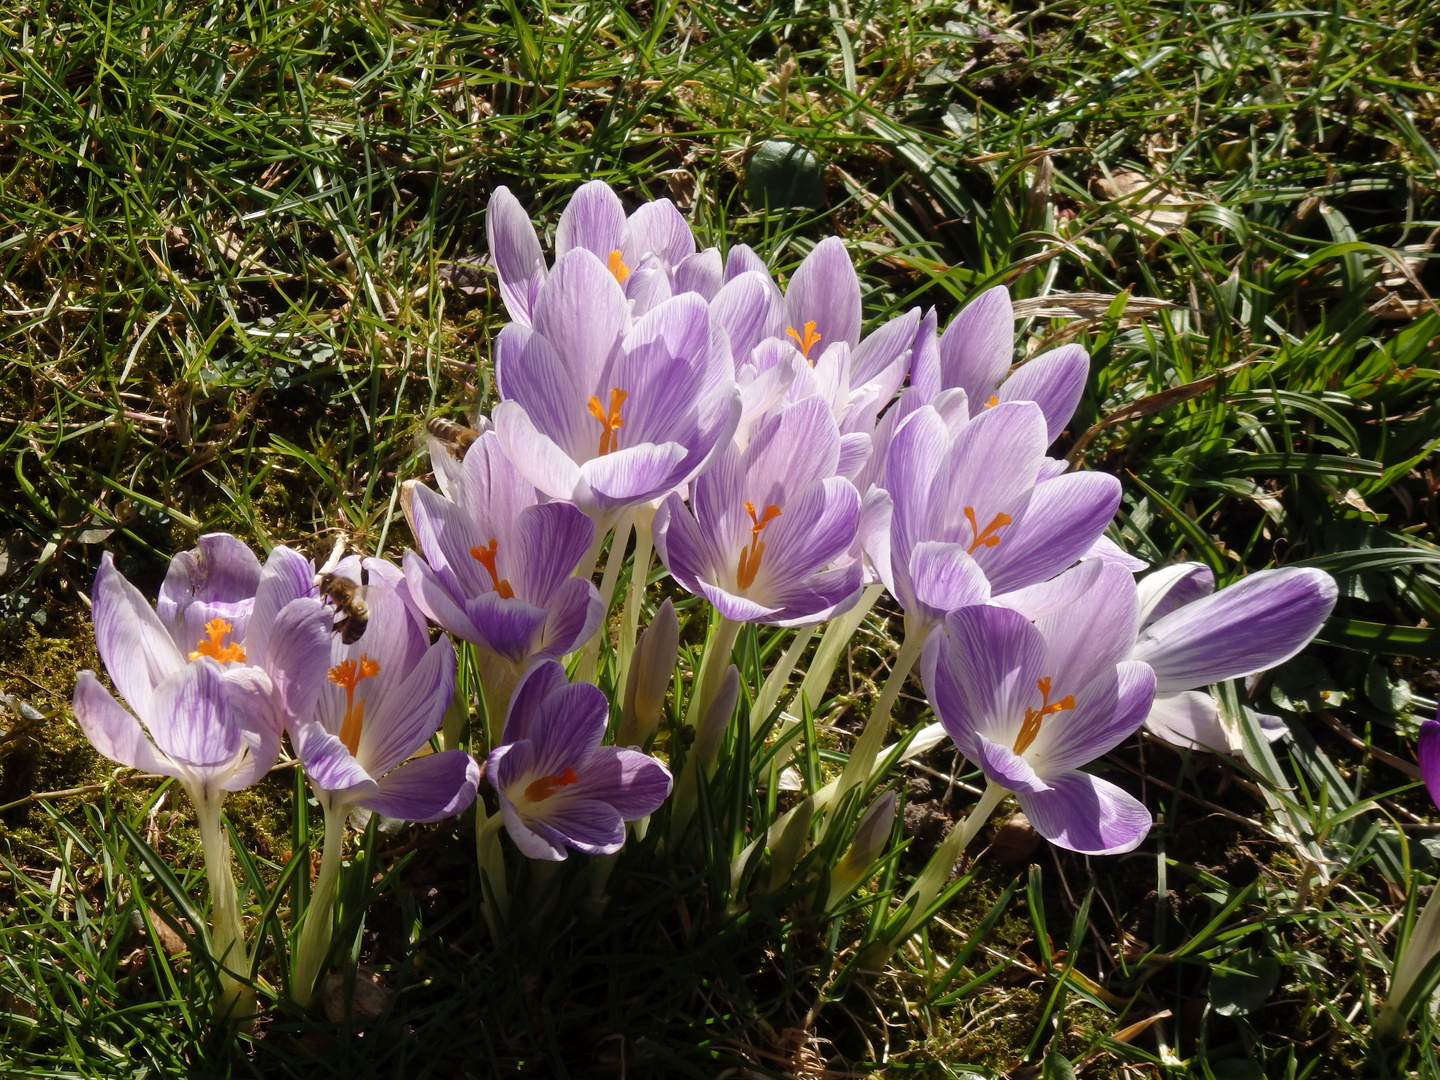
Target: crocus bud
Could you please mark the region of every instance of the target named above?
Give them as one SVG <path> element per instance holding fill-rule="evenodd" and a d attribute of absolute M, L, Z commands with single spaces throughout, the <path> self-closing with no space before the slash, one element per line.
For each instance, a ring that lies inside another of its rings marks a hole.
<path fill-rule="evenodd" d="M 699 719 L 693 751 L 700 766 L 708 775 L 712 772 L 738 699 L 740 686 L 737 666 L 732 664 L 728 668 L 718 688 Z"/>
<path fill-rule="evenodd" d="M 678 620 L 671 601 L 667 598 L 657 610 L 655 616 L 639 639 L 627 677 L 617 741 L 619 746 L 644 746 L 655 734 L 664 712 L 666 692 L 670 685 L 678 654 Z"/>
<path fill-rule="evenodd" d="M 886 792 L 871 805 L 860 822 L 850 846 L 831 872 L 830 880 L 831 884 L 825 907 L 829 912 L 864 880 L 876 860 L 881 854 L 890 835 L 896 814 L 897 800 L 895 792 L 891 790 Z"/>

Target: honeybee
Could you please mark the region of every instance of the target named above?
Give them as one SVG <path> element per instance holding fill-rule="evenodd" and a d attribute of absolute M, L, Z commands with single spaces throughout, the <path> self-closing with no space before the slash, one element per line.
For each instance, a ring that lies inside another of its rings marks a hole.
<path fill-rule="evenodd" d="M 360 585 L 332 571 L 326 571 L 317 575 L 316 583 L 322 601 L 335 608 L 338 615 L 333 624 L 333 631 L 340 635 L 342 642 L 347 645 L 354 644 L 364 633 L 368 625 L 370 610 L 364 598 L 364 593 L 368 584 L 368 570 L 361 566 Z"/>
<path fill-rule="evenodd" d="M 463 460 L 466 452 L 480 437 L 482 433 L 475 429 L 441 417 L 430 417 L 425 424 L 427 433 L 441 444 L 446 451 L 457 460 Z"/>

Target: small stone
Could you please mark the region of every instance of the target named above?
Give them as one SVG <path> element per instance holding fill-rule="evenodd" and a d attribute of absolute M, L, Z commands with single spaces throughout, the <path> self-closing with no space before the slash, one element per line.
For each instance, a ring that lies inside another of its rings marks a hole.
<path fill-rule="evenodd" d="M 1024 814 L 1017 812 L 995 828 L 995 834 L 990 845 L 991 855 L 1001 864 L 1011 864 L 1023 862 L 1031 856 L 1039 845 L 1041 838 Z"/>
<path fill-rule="evenodd" d="M 336 1024 L 349 1017 L 356 1021 L 372 1019 L 382 1014 L 387 1007 L 391 991 L 380 981 L 379 974 L 362 964 L 357 970 L 353 988 L 353 995 L 347 1005 L 344 976 L 337 972 L 328 973 L 324 981 L 322 993 L 323 1009 L 328 1020 Z"/>

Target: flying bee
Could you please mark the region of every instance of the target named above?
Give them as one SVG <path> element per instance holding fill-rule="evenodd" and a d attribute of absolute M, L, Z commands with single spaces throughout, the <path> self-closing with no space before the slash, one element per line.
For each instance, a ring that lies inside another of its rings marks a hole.
<path fill-rule="evenodd" d="M 426 421 L 425 429 L 451 456 L 458 460 L 463 460 L 466 452 L 480 437 L 482 433 L 475 429 L 441 417 L 431 417 Z"/>
<path fill-rule="evenodd" d="M 368 570 L 361 566 L 359 584 L 332 571 L 326 571 L 317 575 L 316 583 L 322 603 L 327 603 L 335 609 L 338 615 L 333 624 L 333 631 L 340 635 L 342 642 L 347 645 L 354 644 L 364 633 L 368 625 L 370 610 L 364 596 L 368 582 Z"/>

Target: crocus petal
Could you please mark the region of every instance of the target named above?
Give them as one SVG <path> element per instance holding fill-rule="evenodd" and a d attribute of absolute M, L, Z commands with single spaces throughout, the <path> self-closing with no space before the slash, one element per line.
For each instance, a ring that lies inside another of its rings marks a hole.
<path fill-rule="evenodd" d="M 233 763 L 243 743 L 236 714 L 232 708 L 220 665 L 209 658 L 200 658 L 168 677 L 156 687 L 146 724 L 158 750 L 172 760 L 196 770 L 218 770 Z"/>
<path fill-rule="evenodd" d="M 449 750 L 412 759 L 378 780 L 376 793 L 357 800 L 357 805 L 392 818 L 421 823 L 439 821 L 464 811 L 475 799 L 480 773 L 477 763 L 463 750 Z"/>
<path fill-rule="evenodd" d="M 376 701 L 374 709 L 367 709 L 357 749 L 357 761 L 373 777 L 383 776 L 421 748 L 439 728 L 454 692 L 456 663 L 454 647 L 443 635 L 397 685 L 394 692 Z"/>
<path fill-rule="evenodd" d="M 581 473 L 592 494 L 594 504 L 605 511 L 649 500 L 665 494 L 684 479 L 682 465 L 687 455 L 687 448 L 678 442 L 644 444 L 619 450 L 586 462 L 581 466 Z"/>
<path fill-rule="evenodd" d="M 116 701 L 109 691 L 104 688 L 93 671 L 85 670 L 78 673 L 73 700 L 74 713 L 83 733 L 99 753 L 115 762 L 147 772 L 173 776 L 182 776 L 181 770 L 157 752 L 138 721 Z"/>
<path fill-rule="evenodd" d="M 525 326 L 530 326 L 535 301 L 545 277 L 545 261 L 537 236 L 528 216 L 517 200 L 505 186 L 499 186 L 492 193 L 486 212 L 486 228 L 490 252 L 499 276 L 502 299 L 512 319 Z"/>
<path fill-rule="evenodd" d="M 852 352 L 850 360 L 850 384 L 857 387 L 878 380 L 884 402 L 888 402 L 898 390 L 908 372 L 911 347 L 921 320 L 921 309 L 913 308 L 888 321 L 865 338 Z"/>
<path fill-rule="evenodd" d="M 976 760 L 991 781 L 1017 793 L 1036 793 L 1048 790 L 1048 784 L 1025 758 L 1017 754 L 1010 748 L 978 734 L 975 742 Z"/>
<path fill-rule="evenodd" d="M 624 822 L 619 811 L 606 800 L 566 797 L 563 793 L 553 797 L 542 805 L 543 817 L 539 814 L 534 815 L 535 822 L 542 822 L 555 835 L 563 837 L 566 844 L 586 854 L 598 855 L 615 853 L 623 846 L 626 833 Z"/>
<path fill-rule="evenodd" d="M 861 323 L 861 298 L 858 278 L 844 241 L 832 235 L 824 239 L 807 255 L 793 275 L 786 291 L 784 307 L 788 326 L 803 336 L 805 323 L 813 321 L 823 347 L 836 342 L 844 342 L 853 347 L 859 342 Z"/>
<path fill-rule="evenodd" d="M 278 615 L 268 639 L 266 652 L 263 658 L 257 657 L 274 685 L 275 693 L 287 721 L 310 718 L 325 682 L 326 673 L 331 661 L 333 636 L 331 612 L 318 601 L 308 598 L 292 600 Z"/>
<path fill-rule="evenodd" d="M 1150 566 L 1145 561 L 1131 555 L 1108 537 L 1102 534 L 1081 558 L 1094 559 L 1118 564 L 1133 573 L 1138 573 Z"/>
<path fill-rule="evenodd" d="M 1049 442 L 1053 442 L 1064 431 L 1080 401 L 1089 372 L 1089 357 L 1081 346 L 1069 345 L 1045 353 L 1024 364 L 1000 385 L 996 395 L 999 402 L 1029 400 L 1039 405 L 1045 417 Z"/>
<path fill-rule="evenodd" d="M 199 537 L 196 548 L 179 553 L 172 559 L 156 603 L 156 614 L 172 635 L 181 649 L 191 648 L 205 637 L 205 622 L 218 617 L 232 624 L 231 640 L 243 640 L 261 571 L 258 559 L 246 544 L 230 534 L 214 533 Z"/>
<path fill-rule="evenodd" d="M 1186 562 L 1164 566 L 1145 576 L 1137 585 L 1142 628 L 1167 615 L 1214 592 L 1215 582 L 1213 573 L 1205 564 Z"/>
<path fill-rule="evenodd" d="M 1440 723 L 1435 720 L 1427 720 L 1421 724 L 1417 742 L 1417 758 L 1422 777 L 1433 801 L 1440 807 Z"/>
<path fill-rule="evenodd" d="M 1102 563 L 1092 579 L 1091 588 L 1074 602 L 1037 620 L 1036 626 L 1046 638 L 1049 655 L 1047 672 L 1061 693 L 1077 690 L 1097 672 L 1111 669 L 1131 654 L 1138 625 L 1138 606 L 1133 578 L 1123 567 Z"/>
<path fill-rule="evenodd" d="M 995 593 L 1008 592 L 1051 577 L 1083 555 L 1113 518 L 1122 494 L 1119 479 L 1108 474 L 1088 472 L 1060 476 L 1035 487 L 1022 519 L 1002 539 L 993 567 L 985 562 Z"/>
<path fill-rule="evenodd" d="M 338 736 L 325 731 L 318 722 L 304 722 L 294 726 L 291 731 L 292 741 L 306 774 L 316 786 L 330 792 L 355 792 L 367 795 L 376 790 L 373 778 L 362 768 Z"/>
<path fill-rule="evenodd" d="M 723 285 L 723 261 L 717 248 L 708 248 L 685 257 L 674 266 L 674 294 L 679 295 L 686 292 L 698 293 L 706 301 L 712 301 Z"/>
<path fill-rule="evenodd" d="M 502 734 L 502 742 L 508 744 L 530 739 L 530 723 L 544 700 L 564 689 L 569 683 L 563 666 L 554 660 L 535 664 L 518 681 L 512 693 Z"/>
<path fill-rule="evenodd" d="M 555 591 L 569 578 L 588 551 L 594 538 L 594 525 L 586 515 L 574 506 L 562 503 L 547 503 L 527 507 L 520 512 L 515 528 L 515 543 L 524 555 L 512 584 L 518 596 L 546 605 Z"/>
<path fill-rule="evenodd" d="M 1046 724 L 1042 732 L 1043 746 L 1041 771 L 1048 776 L 1053 772 L 1076 768 L 1109 752 L 1136 732 L 1144 723 L 1154 696 L 1154 674 L 1145 664 L 1127 660 L 1116 667 L 1113 676 L 1105 674 L 1093 681 L 1087 689 L 1104 684 L 1103 709 L 1086 708 L 1090 703 L 1081 699 L 1073 713 L 1063 713 Z"/>
<path fill-rule="evenodd" d="M 1218 703 L 1208 694 L 1197 690 L 1155 696 L 1145 722 L 1146 729 L 1163 741 L 1176 746 L 1221 753 L 1238 751 L 1220 720 Z"/>
<path fill-rule="evenodd" d="M 569 252 L 577 248 L 585 249 L 604 261 L 611 252 L 622 248 L 626 226 L 626 217 L 619 199 L 606 183 L 596 180 L 582 185 L 577 189 L 563 211 L 556 230 L 555 245 L 557 264 Z"/>
<path fill-rule="evenodd" d="M 622 250 L 628 264 L 635 266 L 647 255 L 653 255 L 669 266 L 676 266 L 696 252 L 694 235 L 687 222 L 670 199 L 661 198 L 640 206 L 629 218 L 627 224 L 628 238 Z M 718 265 L 718 250 L 715 254 Z"/>
<path fill-rule="evenodd" d="M 500 401 L 492 412 L 497 437 L 504 453 L 526 480 L 552 498 L 568 500 L 583 504 L 590 494 L 579 465 L 553 440 L 539 431 L 522 406 L 513 401 Z"/>
<path fill-rule="evenodd" d="M 1015 611 L 993 606 L 971 606 L 947 614 L 938 663 L 934 667 L 935 684 L 926 687 L 934 711 L 956 743 L 969 742 L 967 731 L 995 732 L 997 737 L 1014 734 L 1011 721 L 1022 716 L 1026 707 L 1035 704 L 1037 681 L 1046 675 L 1046 644 L 1041 632 Z"/>
<path fill-rule="evenodd" d="M 523 664 L 531 655 L 536 646 L 547 616 L 547 609 L 516 598 L 505 598 L 494 592 L 486 592 L 465 601 L 465 612 L 467 619 L 477 632 L 477 642 L 513 664 Z"/>
<path fill-rule="evenodd" d="M 1014 318 L 1008 292 L 1004 286 L 997 286 L 976 297 L 952 319 L 939 341 L 940 365 L 940 386 L 935 390 L 958 388 L 964 389 L 969 399 L 979 407 L 995 395 L 1010 366 L 1013 352 Z"/>
<path fill-rule="evenodd" d="M 153 688 L 186 665 L 185 659 L 142 594 L 115 569 L 112 554 L 103 552 L 92 591 L 92 614 L 97 649 L 114 684 L 121 695 L 139 715 L 149 717 Z"/>
<path fill-rule="evenodd" d="M 531 658 L 537 660 L 553 660 L 573 651 L 589 640 L 599 627 L 604 617 L 604 607 L 597 589 L 589 579 L 571 578 L 561 584 L 552 595 L 549 602 L 549 614 L 545 622 L 540 645 Z"/>
<path fill-rule="evenodd" d="M 245 639 L 245 646 L 252 663 L 257 662 L 266 655 L 270 635 L 279 612 L 294 599 L 315 596 L 315 569 L 311 560 L 286 546 L 278 545 L 273 548 L 262 569 Z"/>
<path fill-rule="evenodd" d="M 1054 844 L 1084 854 L 1119 854 L 1135 849 L 1148 833 L 1153 818 L 1147 808 L 1132 796 L 1113 784 L 1085 773 L 1071 772 L 1048 779 L 1049 790 L 1017 794 L 1021 808 L 1037 831 Z"/>
<path fill-rule="evenodd" d="M 725 279 L 727 283 L 745 272 L 757 271 L 769 277 L 768 266 L 749 245 L 740 244 L 730 248 L 726 256 L 725 267 Z"/>
<path fill-rule="evenodd" d="M 918 610 L 912 613 L 929 625 L 936 625 L 951 611 L 974 604 L 984 603 L 989 597 L 989 583 L 980 567 L 961 545 L 936 542 L 922 542 L 912 551 L 909 570 L 910 583 Z"/>
<path fill-rule="evenodd" d="M 584 248 L 576 248 L 559 257 L 536 302 L 533 327 L 565 361 L 574 385 L 583 392 L 588 387 L 599 387 L 600 377 L 630 319 L 630 308 L 620 284 L 597 256 Z M 584 410 L 585 401 L 575 402 L 576 410 Z"/>
<path fill-rule="evenodd" d="M 589 795 L 603 800 L 613 806 L 625 821 L 632 821 L 648 815 L 658 809 L 670 792 L 673 782 L 669 770 L 657 760 L 636 750 L 604 746 L 597 748 L 595 754 L 586 764 L 582 781 L 576 788 L 576 795 Z"/>
<path fill-rule="evenodd" d="M 463 595 L 459 596 L 452 592 L 427 563 L 415 552 L 406 550 L 403 560 L 406 577 L 412 597 L 427 617 L 462 640 L 476 642 L 481 640 L 480 632 L 465 609 Z"/>
<path fill-rule="evenodd" d="M 779 292 L 769 274 L 762 271 L 749 271 L 727 281 L 710 302 L 710 317 L 726 331 L 734 355 L 738 360 L 748 356 L 759 343 L 773 316 L 773 310 L 779 299 Z"/>
<path fill-rule="evenodd" d="M 1331 576 L 1313 568 L 1286 568 L 1257 572 L 1220 591 L 1189 604 L 1151 624 L 1141 635 L 1132 656 L 1155 667 L 1160 693 L 1184 690 L 1270 668 L 1294 656 L 1314 637 L 1336 603 L 1337 589 Z"/>
<path fill-rule="evenodd" d="M 510 323 L 498 335 L 495 348 L 497 380 L 503 399 L 522 405 L 533 424 L 572 457 L 585 457 L 593 440 L 584 406 L 598 373 L 579 370 L 572 356 L 562 352 L 541 334 Z"/>

